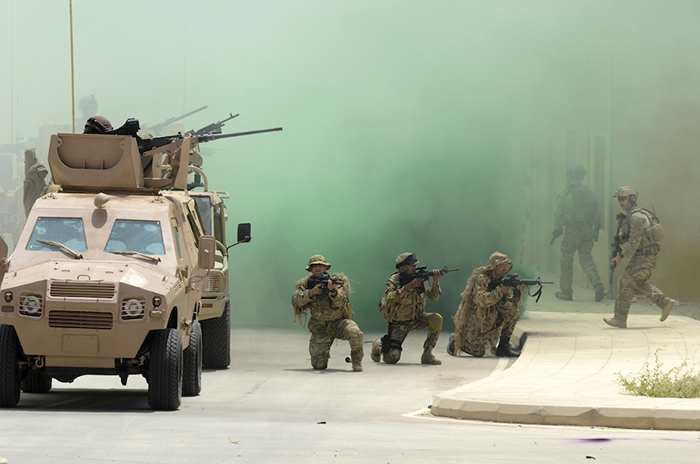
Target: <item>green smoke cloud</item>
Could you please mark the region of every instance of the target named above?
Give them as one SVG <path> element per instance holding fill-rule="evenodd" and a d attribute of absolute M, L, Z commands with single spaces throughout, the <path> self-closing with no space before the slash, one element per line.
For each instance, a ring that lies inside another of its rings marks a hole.
<path fill-rule="evenodd" d="M 305 275 L 308 257 L 319 252 L 352 280 L 356 319 L 363 329 L 382 330 L 386 324 L 376 308 L 398 254 L 411 250 L 429 267 L 462 267 L 462 271 L 443 278 L 443 298 L 427 307 L 443 314 L 448 328 L 471 270 L 486 263 L 492 251 L 503 251 L 521 266 L 528 211 L 524 191 L 531 184 L 529 152 L 540 128 L 566 112 L 578 66 L 560 68 L 554 64 L 566 53 L 560 47 L 541 49 L 548 36 L 537 31 L 544 21 L 514 3 L 505 11 L 469 4 L 450 3 L 437 8 L 419 1 L 408 8 L 376 8 L 362 16 L 353 7 L 332 12 L 294 11 L 294 34 L 281 24 L 279 33 L 294 40 L 283 48 L 297 61 L 284 60 L 285 79 L 275 81 L 288 90 L 281 102 L 289 112 L 281 122 L 285 132 L 231 143 L 237 169 L 225 175 L 238 187 L 230 216 L 253 222 L 254 238 L 250 245 L 233 253 L 232 296 L 235 318 L 243 324 L 288 325 L 292 319 L 289 302 L 295 281 Z M 565 42 L 574 38 L 555 23 Z M 322 16 L 324 26 L 314 28 Z M 521 21 L 526 14 L 532 23 Z"/>
<path fill-rule="evenodd" d="M 225 132 L 283 126 L 283 132 L 218 141 L 202 147 L 211 188 L 229 191 L 230 231 L 238 221 L 253 223 L 253 242 L 231 249 L 231 281 L 234 324 L 291 327 L 290 296 L 311 255 L 321 252 L 353 281 L 355 317 L 364 330 L 385 328 L 376 306 L 399 253 L 412 250 L 428 267 L 462 267 L 462 271 L 443 278 L 443 297 L 427 307 L 444 315 L 448 328 L 471 270 L 486 263 L 493 250 L 509 254 L 520 273 L 556 272 L 556 250 L 548 245 L 554 194 L 562 188 L 565 165 L 591 153 L 589 140 L 601 136 L 613 158 L 603 176 L 594 177 L 597 160 L 584 159 L 609 219 L 618 205 L 610 204 L 611 183 L 635 184 L 673 230 L 683 231 L 682 240 L 668 241 L 666 256 L 699 256 L 696 218 L 676 199 L 695 191 L 678 185 L 678 175 L 659 176 L 667 167 L 663 151 L 683 160 L 683 179 L 693 185 L 695 121 L 700 102 L 693 77 L 700 65 L 686 45 L 697 41 L 698 2 L 680 0 L 661 3 L 651 1 L 459 0 L 314 1 L 192 2 L 144 2 L 105 13 L 98 3 L 73 3 L 77 99 L 94 93 L 102 113 L 117 127 L 128 117 L 140 118 L 143 127 L 209 104 L 209 110 L 183 120 L 184 129 L 197 128 L 236 112 L 242 116 L 225 124 Z M 35 137 L 42 123 L 67 125 L 71 119 L 67 8 L 59 2 L 43 2 L 37 19 L 35 3 L 13 1 L 2 21 L 3 101 L 0 124 L 12 132 L 2 143 Z M 654 275 L 671 277 L 679 289 L 694 289 L 696 277 L 668 261 Z M 51 73 L 36 72 L 38 62 Z M 610 223 L 600 237 L 610 236 Z"/>

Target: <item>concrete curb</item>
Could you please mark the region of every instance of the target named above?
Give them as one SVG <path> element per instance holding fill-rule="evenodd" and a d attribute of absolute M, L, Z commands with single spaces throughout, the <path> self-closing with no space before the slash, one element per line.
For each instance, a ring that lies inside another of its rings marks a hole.
<path fill-rule="evenodd" d="M 433 415 L 462 419 L 527 424 L 614 427 L 636 429 L 700 430 L 700 399 L 654 398 L 625 395 L 616 381 L 618 371 L 626 376 L 640 371 L 648 361 L 653 367 L 657 356 L 665 371 L 684 363 L 695 364 L 700 353 L 700 322 L 684 317 L 671 317 L 662 324 L 656 316 L 630 316 L 627 329 L 607 328 L 600 314 L 576 313 L 534 313 L 519 322 L 517 337 L 528 337 L 520 356 L 510 367 L 487 378 L 438 395 L 433 400 L 431 411 Z"/>

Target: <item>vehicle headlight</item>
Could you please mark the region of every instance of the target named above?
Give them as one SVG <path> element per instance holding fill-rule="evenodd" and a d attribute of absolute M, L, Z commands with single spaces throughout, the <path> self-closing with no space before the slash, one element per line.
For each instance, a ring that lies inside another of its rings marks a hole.
<path fill-rule="evenodd" d="M 42 296 L 34 294 L 28 294 L 26 295 L 20 295 L 19 304 L 19 313 L 26 316 L 35 317 L 40 317 L 43 312 L 43 300 Z"/>
<path fill-rule="evenodd" d="M 208 274 L 205 279 L 204 292 L 207 293 L 218 292 L 222 292 L 224 288 L 224 280 L 222 274 Z"/>
<path fill-rule="evenodd" d="M 124 320 L 129 320 L 140 319 L 144 317 L 145 313 L 145 299 L 135 298 L 130 298 L 122 300 L 121 309 L 121 318 Z"/>

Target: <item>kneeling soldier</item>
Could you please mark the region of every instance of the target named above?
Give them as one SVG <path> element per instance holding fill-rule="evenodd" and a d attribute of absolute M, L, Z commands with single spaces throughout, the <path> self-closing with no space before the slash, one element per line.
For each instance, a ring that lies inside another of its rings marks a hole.
<path fill-rule="evenodd" d="M 363 347 L 363 334 L 356 323 L 351 319 L 354 315 L 349 297 L 351 291 L 349 279 L 342 273 L 327 274 L 331 266 L 322 255 L 315 255 L 310 258 L 307 269 L 311 274 L 299 280 L 296 284 L 296 290 L 292 297 L 292 308 L 294 312 L 294 321 L 302 325 L 302 317 L 308 309 L 312 313 L 308 323 L 308 328 L 311 333 L 309 344 L 309 351 L 311 358 L 311 363 L 314 369 L 327 369 L 331 345 L 335 339 L 349 340 L 351 350 L 352 371 L 362 371 Z"/>
<path fill-rule="evenodd" d="M 394 364 L 398 362 L 401 356 L 402 344 L 410 331 L 428 328 L 429 332 L 423 346 L 424 350 L 421 359 L 422 364 L 440 365 L 441 361 L 435 358 L 432 351 L 436 344 L 442 327 L 443 319 L 439 313 L 425 313 L 426 295 L 431 301 L 435 301 L 441 296 L 441 289 L 438 281 L 443 275 L 443 271 L 438 269 L 429 272 L 433 277 L 432 285 L 428 290 L 421 279 L 411 277 L 416 271 L 416 267 L 419 262 L 414 253 L 403 253 L 396 258 L 395 263 L 396 270 L 387 281 L 385 294 L 380 301 L 380 310 L 388 322 L 388 333 L 380 339 L 373 340 L 371 359 L 376 362 L 380 362 L 380 355 L 385 363 Z"/>

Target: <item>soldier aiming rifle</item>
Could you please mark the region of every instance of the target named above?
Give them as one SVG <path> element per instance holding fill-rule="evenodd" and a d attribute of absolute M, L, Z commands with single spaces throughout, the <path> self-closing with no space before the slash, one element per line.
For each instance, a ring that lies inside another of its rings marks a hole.
<path fill-rule="evenodd" d="M 430 290 L 429 277 L 436 275 L 438 271 L 442 274 L 450 272 L 460 271 L 461 268 L 448 269 L 446 265 L 442 267 L 444 268 L 428 271 L 427 270 L 427 266 L 421 266 L 416 268 L 416 272 L 413 274 L 399 274 L 399 280 L 400 286 L 404 286 L 415 279 L 421 280 L 422 284 L 418 290 L 420 292 Z"/>
<path fill-rule="evenodd" d="M 528 286 L 538 285 L 539 287 L 535 294 L 530 297 L 536 297 L 536 302 L 538 302 L 542 292 L 542 284 L 554 284 L 554 282 L 545 281 L 541 281 L 539 277 L 535 279 L 519 279 L 519 274 L 511 274 L 500 280 L 492 280 L 488 286 L 489 291 L 492 291 L 500 285 L 507 287 L 513 287 L 517 291 L 517 287 L 523 286 L 530 287 Z"/>

